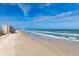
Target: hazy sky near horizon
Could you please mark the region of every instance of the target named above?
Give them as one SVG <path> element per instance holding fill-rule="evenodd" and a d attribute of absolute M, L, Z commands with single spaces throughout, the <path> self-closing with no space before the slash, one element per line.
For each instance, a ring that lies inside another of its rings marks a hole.
<path fill-rule="evenodd" d="M 77 3 L 30 3 L 22 4 L 18 3 L 20 4 L 13 3 L 9 4 L 5 3 L 1 4 L 0 5 L 0 24 L 4 23 L 8 23 L 18 28 L 22 28 L 33 29 L 79 29 L 79 4 Z"/>

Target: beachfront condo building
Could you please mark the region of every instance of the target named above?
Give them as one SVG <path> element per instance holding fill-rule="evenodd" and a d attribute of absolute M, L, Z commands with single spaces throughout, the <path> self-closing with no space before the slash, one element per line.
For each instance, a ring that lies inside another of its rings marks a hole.
<path fill-rule="evenodd" d="M 10 26 L 7 24 L 2 24 L 2 28 L 3 34 L 7 34 L 10 33 Z"/>

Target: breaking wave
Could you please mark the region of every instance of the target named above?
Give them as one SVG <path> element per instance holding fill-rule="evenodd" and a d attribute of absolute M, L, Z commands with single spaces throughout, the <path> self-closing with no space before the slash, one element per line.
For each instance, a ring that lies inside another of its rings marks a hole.
<path fill-rule="evenodd" d="M 77 32 L 65 31 L 40 31 L 36 30 L 38 31 L 31 31 L 31 33 L 39 35 L 46 36 L 58 39 L 64 39 L 68 40 L 79 41 L 79 33 Z"/>
<path fill-rule="evenodd" d="M 79 34 L 77 33 L 75 33 L 64 31 L 59 32 L 61 31 L 58 32 L 58 31 L 53 32 L 55 31 L 49 32 L 51 31 L 37 31 L 37 33 L 46 34 L 44 35 L 50 36 L 56 38 L 66 39 L 73 40 L 79 40 Z"/>

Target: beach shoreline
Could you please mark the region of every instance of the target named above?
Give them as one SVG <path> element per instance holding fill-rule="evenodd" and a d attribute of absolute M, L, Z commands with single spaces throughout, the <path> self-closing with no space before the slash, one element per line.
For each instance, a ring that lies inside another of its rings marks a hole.
<path fill-rule="evenodd" d="M 61 39 L 57 40 L 59 39 L 50 38 L 42 35 L 37 35 L 37 36 L 32 33 L 29 34 L 28 32 L 18 31 L 16 33 L 12 34 L 8 34 L 3 36 L 3 38 L 1 35 L 0 40 L 0 55 L 5 55 L 3 56 L 7 55 L 20 56 L 78 56 L 79 54 L 79 43 L 74 41 L 70 41 Z"/>

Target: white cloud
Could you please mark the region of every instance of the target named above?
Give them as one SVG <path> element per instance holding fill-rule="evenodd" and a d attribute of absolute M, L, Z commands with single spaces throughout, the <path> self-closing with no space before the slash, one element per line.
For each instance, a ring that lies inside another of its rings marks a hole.
<path fill-rule="evenodd" d="M 24 16 L 28 16 L 28 11 L 29 11 L 31 7 L 27 5 L 23 4 L 18 4 L 19 8 L 23 11 L 24 15 Z"/>
<path fill-rule="evenodd" d="M 44 6 L 50 6 L 52 4 L 50 3 L 45 3 Z"/>
<path fill-rule="evenodd" d="M 53 4 L 49 3 L 42 3 L 44 4 L 39 4 L 40 6 L 40 8 L 47 7 L 48 7 Z"/>
<path fill-rule="evenodd" d="M 74 13 L 71 11 L 67 12 L 65 12 L 58 14 L 56 14 L 56 16 L 65 17 L 63 16 L 68 16 Z"/>
<path fill-rule="evenodd" d="M 77 22 L 78 21 L 79 23 L 79 15 L 75 15 L 79 12 L 75 11 L 68 11 L 70 12 L 65 12 L 58 14 L 54 16 L 50 16 L 42 15 L 42 14 L 37 17 L 36 17 L 32 20 L 37 21 L 38 21 L 45 22 L 43 21 L 47 22 L 45 21 L 52 22 Z"/>
<path fill-rule="evenodd" d="M 74 10 L 72 11 L 65 12 L 58 14 L 56 14 L 56 17 L 61 17 L 62 19 L 62 17 L 73 16 L 71 15 L 75 16 L 79 15 L 79 10 Z"/>
<path fill-rule="evenodd" d="M 6 3 L 2 3 L 2 5 L 10 5 L 14 6 L 18 5 L 18 6 L 22 11 L 24 14 L 24 16 L 28 16 L 28 12 L 30 9 L 31 8 L 30 5 L 23 4 L 21 3 L 22 4 L 18 3 L 8 3 L 10 4 Z"/>

